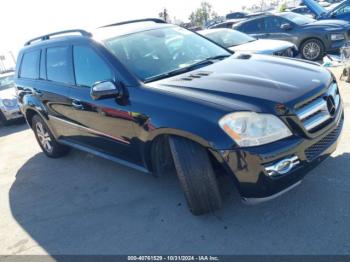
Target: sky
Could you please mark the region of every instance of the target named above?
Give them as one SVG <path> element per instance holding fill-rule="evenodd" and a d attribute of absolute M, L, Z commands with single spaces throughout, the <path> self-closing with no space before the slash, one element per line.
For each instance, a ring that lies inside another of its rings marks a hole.
<path fill-rule="evenodd" d="M 48 33 L 61 30 L 76 28 L 90 29 L 103 25 L 120 21 L 150 17 L 157 17 L 159 12 L 166 7 L 171 18 L 175 17 L 180 20 L 187 21 L 190 13 L 198 7 L 202 0 L 125 0 L 121 1 L 117 0 L 15 0 L 2 0 L 1 5 L 0 26 L 0 53 L 10 50 L 16 53 L 23 45 L 26 40 Z M 239 10 L 242 5 L 253 4 L 259 0 L 208 0 L 212 5 L 214 10 L 220 15 L 224 15 L 233 10 Z"/>

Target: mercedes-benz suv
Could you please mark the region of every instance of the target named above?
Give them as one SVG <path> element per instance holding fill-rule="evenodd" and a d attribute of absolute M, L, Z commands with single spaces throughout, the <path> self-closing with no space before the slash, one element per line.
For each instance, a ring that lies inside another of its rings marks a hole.
<path fill-rule="evenodd" d="M 256 203 L 271 199 L 298 185 L 306 173 L 335 150 L 343 124 L 343 107 L 336 80 L 330 72 L 314 63 L 294 59 L 250 54 L 236 54 L 193 32 L 157 19 L 146 19 L 107 25 L 91 33 L 83 30 L 72 30 L 45 35 L 28 41 L 19 54 L 16 75 L 16 81 L 21 109 L 39 144 L 46 155 L 53 158 L 65 155 L 71 146 L 115 161 L 146 173 L 160 175 L 174 167 L 191 211 L 197 215 L 213 211 L 221 207 L 222 200 L 217 177 L 220 170 L 231 177 L 245 202 Z"/>

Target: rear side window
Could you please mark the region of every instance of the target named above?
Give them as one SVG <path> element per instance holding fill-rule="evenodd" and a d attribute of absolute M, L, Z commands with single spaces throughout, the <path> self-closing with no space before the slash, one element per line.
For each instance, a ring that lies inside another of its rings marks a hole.
<path fill-rule="evenodd" d="M 95 83 L 101 81 L 109 80 L 113 80 L 113 75 L 109 67 L 106 63 L 94 50 L 87 46 L 75 46 L 73 50 L 74 64 L 76 83 L 77 85 L 82 86 L 91 87 Z"/>
<path fill-rule="evenodd" d="M 24 54 L 23 56 L 20 74 L 20 77 L 25 78 L 34 79 L 38 79 L 39 77 L 39 64 L 40 54 L 40 50 L 36 50 L 38 51 L 32 51 Z"/>
<path fill-rule="evenodd" d="M 249 34 L 250 33 L 256 33 L 260 32 L 265 29 L 264 19 L 256 19 L 258 20 L 253 20 L 245 23 L 241 26 L 240 26 L 239 30 Z"/>
<path fill-rule="evenodd" d="M 70 50 L 68 46 L 63 46 L 65 47 L 60 47 L 48 48 L 46 55 L 46 62 L 47 79 L 53 81 L 68 84 L 72 84 L 74 83 L 72 67 L 70 64 L 69 54 Z"/>

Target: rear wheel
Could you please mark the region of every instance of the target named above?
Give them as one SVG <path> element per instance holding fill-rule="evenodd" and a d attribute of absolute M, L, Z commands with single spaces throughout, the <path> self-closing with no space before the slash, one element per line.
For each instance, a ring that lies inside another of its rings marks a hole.
<path fill-rule="evenodd" d="M 301 50 L 301 54 L 304 59 L 312 61 L 316 61 L 321 60 L 324 54 L 324 46 L 322 42 L 320 40 L 316 39 L 309 39 L 302 44 L 300 50 Z"/>
<path fill-rule="evenodd" d="M 32 119 L 32 127 L 35 134 L 35 136 L 41 148 L 46 155 L 51 158 L 56 158 L 61 157 L 67 154 L 69 150 L 69 147 L 67 147 L 58 143 L 54 137 L 44 121 L 43 120 L 39 115 L 35 115 Z"/>
<path fill-rule="evenodd" d="M 189 207 L 191 211 L 194 215 L 199 215 L 211 212 L 221 208 L 222 204 L 222 201 L 220 192 L 216 177 L 210 160 L 207 152 L 203 147 L 196 143 L 180 137 L 170 137 L 169 140 L 170 147 L 178 177 Z"/>

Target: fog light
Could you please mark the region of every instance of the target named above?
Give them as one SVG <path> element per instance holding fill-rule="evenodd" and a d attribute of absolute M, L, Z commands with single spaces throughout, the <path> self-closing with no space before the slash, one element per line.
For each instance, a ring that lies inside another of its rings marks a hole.
<path fill-rule="evenodd" d="M 266 166 L 265 169 L 268 175 L 269 176 L 273 177 L 274 176 L 283 175 L 289 172 L 296 166 L 299 164 L 300 164 L 300 162 L 297 156 L 292 156 L 294 157 L 286 158 L 272 165 Z"/>

